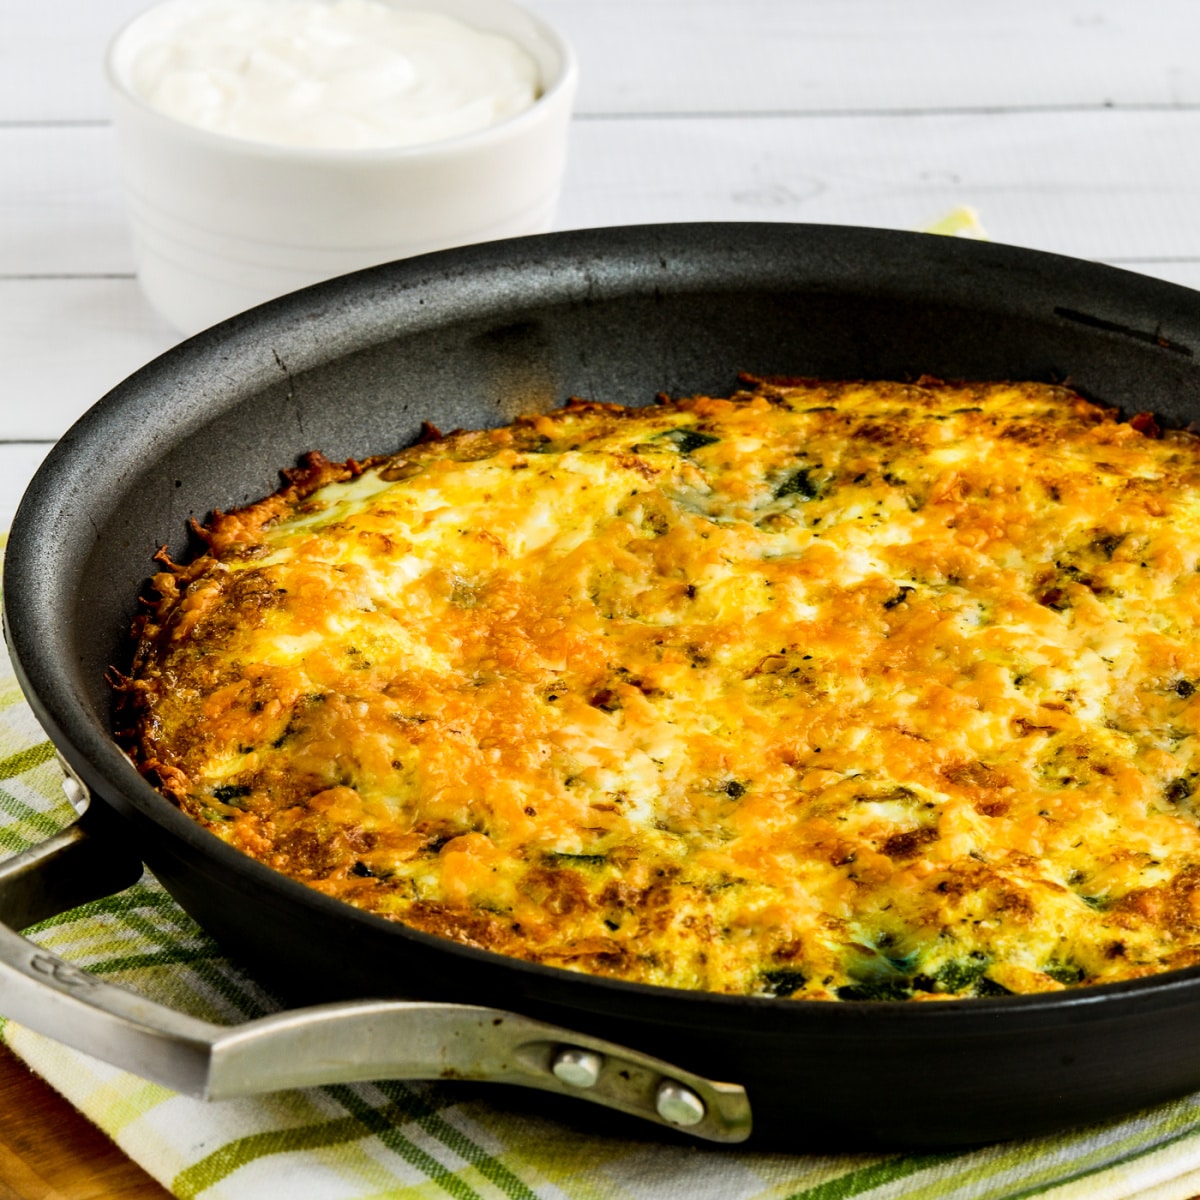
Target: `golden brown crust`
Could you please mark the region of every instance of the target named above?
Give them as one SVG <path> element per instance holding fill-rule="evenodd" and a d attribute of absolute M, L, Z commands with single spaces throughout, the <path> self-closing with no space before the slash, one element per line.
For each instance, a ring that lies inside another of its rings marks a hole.
<path fill-rule="evenodd" d="M 807 998 L 940 998 L 1043 990 L 1136 977 L 1200 961 L 1200 822 L 1194 802 L 1200 717 L 1200 460 L 1196 439 L 1140 415 L 1127 422 L 1065 389 L 1035 384 L 861 383 L 748 377 L 732 398 L 690 397 L 639 410 L 581 401 L 498 430 L 437 433 L 390 457 L 336 465 L 312 454 L 277 494 L 201 528 L 206 553 L 156 575 L 129 676 L 120 678 L 122 739 L 141 769 L 180 807 L 234 846 L 332 896 L 444 937 L 553 965 L 673 986 Z"/>

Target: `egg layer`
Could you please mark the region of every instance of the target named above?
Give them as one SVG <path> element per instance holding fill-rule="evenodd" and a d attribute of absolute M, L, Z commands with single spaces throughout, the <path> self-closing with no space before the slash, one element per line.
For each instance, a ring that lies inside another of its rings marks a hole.
<path fill-rule="evenodd" d="M 747 380 L 730 398 L 687 397 L 637 409 L 581 402 L 498 429 L 451 434 L 364 464 L 310 457 L 277 494 L 199 529 L 207 550 L 182 567 L 164 559 L 120 689 L 122 738 L 142 771 L 184 811 L 248 855 L 349 904 L 464 943 L 564 968 L 677 987 L 805 999 L 918 1000 L 1045 991 L 1143 976 L 1200 962 L 1200 639 L 1200 442 L 1142 416 L 1129 420 L 1046 384 Z"/>

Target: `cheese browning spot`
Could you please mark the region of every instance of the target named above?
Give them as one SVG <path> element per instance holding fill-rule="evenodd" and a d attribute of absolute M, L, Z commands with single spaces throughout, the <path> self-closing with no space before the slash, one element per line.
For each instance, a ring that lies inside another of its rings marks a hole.
<path fill-rule="evenodd" d="M 314 453 L 277 494 L 198 529 L 208 549 L 186 566 L 163 561 L 121 691 L 120 736 L 141 769 L 180 808 L 245 853 L 331 896 L 426 931 L 537 962 L 655 984 L 789 999 L 926 1001 L 1047 991 L 1143 976 L 1200 962 L 1200 639 L 1200 455 L 1196 438 L 1140 417 L 1128 423 L 1065 389 L 1038 384 L 842 383 L 750 378 L 730 398 L 688 397 L 637 410 L 580 401 L 505 428 L 427 437 L 393 457 L 334 465 Z"/>

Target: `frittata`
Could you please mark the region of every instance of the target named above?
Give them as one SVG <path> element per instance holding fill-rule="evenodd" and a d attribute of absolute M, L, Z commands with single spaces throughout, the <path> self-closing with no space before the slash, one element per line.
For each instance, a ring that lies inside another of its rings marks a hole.
<path fill-rule="evenodd" d="M 437 434 L 392 456 L 336 465 L 313 453 L 274 496 L 196 527 L 207 549 L 184 566 L 166 559 L 135 630 L 133 667 L 116 678 L 122 741 L 142 771 L 179 807 L 236 848 L 330 896 L 428 932 L 539 963 L 659 985 L 796 999 L 925 1000 L 1040 992 L 1138 977 L 1200 963 L 1200 441 L 1141 415 L 1127 421 L 1063 388 L 1035 383 L 842 382 L 746 378 L 732 397 L 667 399 L 643 409 L 582 402 L 490 430 Z"/>

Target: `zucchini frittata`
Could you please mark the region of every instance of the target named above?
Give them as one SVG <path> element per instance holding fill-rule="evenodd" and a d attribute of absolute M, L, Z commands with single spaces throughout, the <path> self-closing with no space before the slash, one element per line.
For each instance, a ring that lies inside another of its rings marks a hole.
<path fill-rule="evenodd" d="M 1039 384 L 839 383 L 745 377 L 736 394 L 632 408 L 581 402 L 495 430 L 438 434 L 391 457 L 336 465 L 313 453 L 277 494 L 198 529 L 208 548 L 186 566 L 164 562 L 136 631 L 133 670 L 117 679 L 124 743 L 144 773 L 185 812 L 245 853 L 329 895 L 419 929 L 536 962 L 654 984 L 801 999 L 922 1000 L 1037 992 L 1138 977 L 1200 962 L 1200 441 L 1140 415 L 1128 422 L 1062 388 Z"/>

